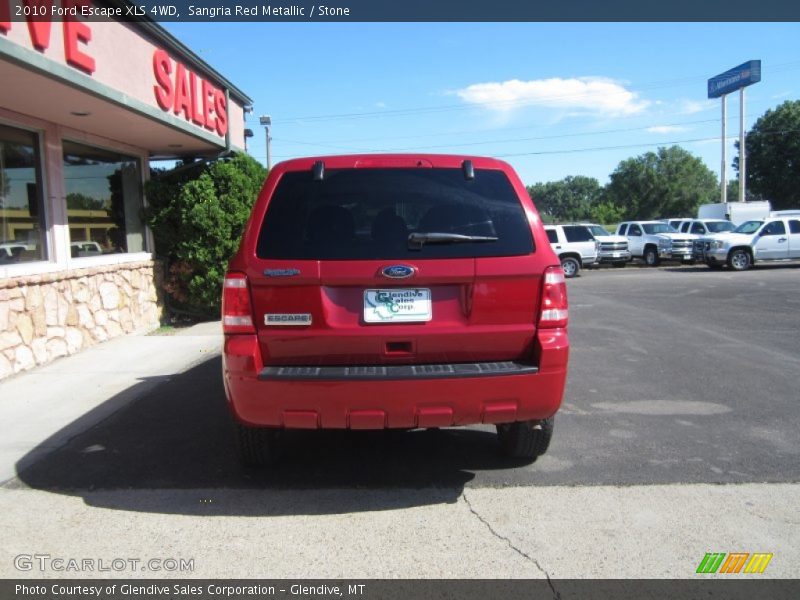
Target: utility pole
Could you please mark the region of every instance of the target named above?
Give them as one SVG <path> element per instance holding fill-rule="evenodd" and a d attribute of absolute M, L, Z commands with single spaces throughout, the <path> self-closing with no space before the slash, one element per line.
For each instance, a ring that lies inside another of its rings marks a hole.
<path fill-rule="evenodd" d="M 270 134 L 271 118 L 269 115 L 264 115 L 260 117 L 260 124 L 265 127 L 266 141 L 266 165 L 268 170 L 271 169 L 271 138 Z"/>

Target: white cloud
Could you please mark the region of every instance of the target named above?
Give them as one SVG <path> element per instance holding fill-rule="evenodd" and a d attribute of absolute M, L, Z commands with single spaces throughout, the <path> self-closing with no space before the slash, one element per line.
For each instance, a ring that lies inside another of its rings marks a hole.
<path fill-rule="evenodd" d="M 630 91 L 620 83 L 610 79 L 593 77 L 567 79 L 555 78 L 524 81 L 516 79 L 500 82 L 477 83 L 453 92 L 467 103 L 479 105 L 496 112 L 506 113 L 524 106 L 535 106 L 593 113 L 605 116 L 624 116 L 640 113 L 649 105 L 648 101 L 639 99 L 638 93 Z"/>
<path fill-rule="evenodd" d="M 647 128 L 646 131 L 650 133 L 662 134 L 682 132 L 688 131 L 688 128 L 680 126 L 668 125 L 661 125 Z"/>
<path fill-rule="evenodd" d="M 382 101 L 379 101 L 375 103 L 375 106 L 378 108 L 386 108 L 386 103 Z"/>
<path fill-rule="evenodd" d="M 719 100 L 706 100 L 702 101 L 688 100 L 683 99 L 679 104 L 680 108 L 679 109 L 682 114 L 694 114 L 710 110 L 719 107 Z"/>

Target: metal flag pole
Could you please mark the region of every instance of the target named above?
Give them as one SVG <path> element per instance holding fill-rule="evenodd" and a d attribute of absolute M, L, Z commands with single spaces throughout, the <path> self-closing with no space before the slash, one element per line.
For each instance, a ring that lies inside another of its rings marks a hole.
<path fill-rule="evenodd" d="M 720 185 L 721 193 L 721 202 L 724 203 L 727 201 L 727 189 L 726 168 L 727 164 L 726 145 L 727 101 L 726 103 L 727 95 L 723 94 L 721 97 L 721 105 L 722 109 L 721 122 L 721 181 Z"/>
<path fill-rule="evenodd" d="M 739 144 L 739 202 L 745 202 L 746 196 L 746 157 L 745 134 L 745 87 L 740 87 L 740 121 Z"/>

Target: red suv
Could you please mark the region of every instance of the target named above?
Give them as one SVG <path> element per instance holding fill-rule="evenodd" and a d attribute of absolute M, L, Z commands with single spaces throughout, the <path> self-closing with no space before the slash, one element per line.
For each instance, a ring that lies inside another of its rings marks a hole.
<path fill-rule="evenodd" d="M 237 423 L 240 458 L 247 465 L 267 464 L 277 454 L 283 429 L 346 429 L 431 428 L 483 423 L 496 425 L 501 447 L 508 456 L 533 460 L 546 451 L 553 432 L 553 418 L 562 400 L 568 362 L 567 299 L 564 275 L 524 186 L 508 163 L 488 158 L 441 155 L 359 155 L 295 159 L 277 165 L 270 173 L 255 204 L 236 255 L 231 259 L 223 290 L 224 380 L 228 403 Z"/>

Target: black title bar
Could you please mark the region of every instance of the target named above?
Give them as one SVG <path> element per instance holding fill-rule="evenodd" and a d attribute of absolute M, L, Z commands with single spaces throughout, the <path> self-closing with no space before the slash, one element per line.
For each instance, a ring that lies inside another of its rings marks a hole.
<path fill-rule="evenodd" d="M 630 598 L 653 600 L 685 600 L 701 598 L 708 600 L 751 600 L 755 598 L 768 598 L 772 600 L 796 600 L 800 595 L 800 580 L 769 580 L 733 575 L 726 579 L 708 579 L 701 576 L 688 580 L 558 580 L 554 579 L 478 580 L 369 580 L 257 580 L 161 579 L 62 579 L 0 580 L 0 597 L 4 600 L 86 600 L 90 599 L 113 600 L 389 600 L 534 600 L 542 599 L 621 600 Z"/>
<path fill-rule="evenodd" d="M 479 22 L 761 22 L 800 21 L 800 3 L 786 0 L 672 0 L 668 2 L 649 2 L 638 0 L 327 0 L 323 4 L 313 0 L 284 1 L 256 0 L 98 0 L 83 7 L 80 1 L 42 0 L 25 4 L 20 0 L 0 0 L 0 4 L 8 3 L 11 8 L 10 21 L 51 17 L 56 20 L 73 17 L 90 21 L 113 19 L 127 21 L 150 20 L 160 22 Z M 32 7 L 47 9 L 50 15 L 30 14 Z"/>

